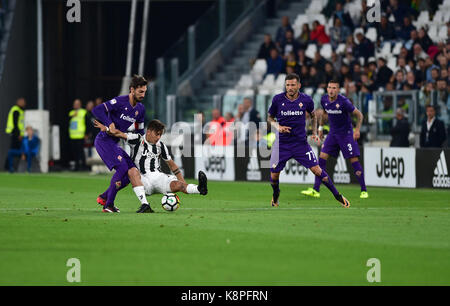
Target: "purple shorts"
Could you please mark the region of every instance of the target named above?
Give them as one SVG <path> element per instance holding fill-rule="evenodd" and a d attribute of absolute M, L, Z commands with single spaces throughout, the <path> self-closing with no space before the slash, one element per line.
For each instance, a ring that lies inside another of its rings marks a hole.
<path fill-rule="evenodd" d="M 359 147 L 357 143 L 353 138 L 353 134 L 341 135 L 334 134 L 330 133 L 327 136 L 322 146 L 321 151 L 330 155 L 337 158 L 339 154 L 339 150 L 341 150 L 343 155 L 344 159 L 347 159 L 352 157 L 356 157 L 360 156 Z"/>
<path fill-rule="evenodd" d="M 286 165 L 287 161 L 293 158 L 299 163 L 306 168 L 309 169 L 317 165 L 318 165 L 318 160 L 314 152 L 309 144 L 301 144 L 289 145 L 281 144 L 278 146 L 276 142 L 272 148 L 270 163 L 272 173 L 278 173 L 282 171 Z"/>
<path fill-rule="evenodd" d="M 127 163 L 129 169 L 136 167 L 134 163 L 126 152 L 110 137 L 102 135 L 100 132 L 95 139 L 94 145 L 99 155 L 107 167 L 111 170 L 116 166 L 123 162 Z"/>

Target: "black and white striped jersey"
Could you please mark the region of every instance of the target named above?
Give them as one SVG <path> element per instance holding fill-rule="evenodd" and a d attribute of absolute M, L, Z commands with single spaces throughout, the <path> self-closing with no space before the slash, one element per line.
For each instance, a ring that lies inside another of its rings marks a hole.
<path fill-rule="evenodd" d="M 131 133 L 127 133 L 127 142 L 130 146 L 131 149 L 130 156 L 133 161 L 139 170 L 141 174 L 145 174 L 151 172 L 161 172 L 160 163 L 160 156 L 165 162 L 172 159 L 166 146 L 163 142 L 159 141 L 155 144 L 151 144 L 145 140 L 145 136 L 139 134 Z"/>

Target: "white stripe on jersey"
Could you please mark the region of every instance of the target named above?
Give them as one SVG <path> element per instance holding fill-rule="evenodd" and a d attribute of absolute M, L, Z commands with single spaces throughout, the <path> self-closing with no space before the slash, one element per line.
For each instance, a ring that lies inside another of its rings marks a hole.
<path fill-rule="evenodd" d="M 131 133 L 127 133 L 127 142 L 131 148 L 131 152 L 130 156 L 133 161 L 138 168 L 141 173 L 145 174 L 149 172 L 161 172 L 160 165 L 160 156 L 165 162 L 172 159 L 167 148 L 165 144 L 160 141 L 159 140 L 156 144 L 152 144 L 146 141 L 144 136 L 137 134 Z"/>

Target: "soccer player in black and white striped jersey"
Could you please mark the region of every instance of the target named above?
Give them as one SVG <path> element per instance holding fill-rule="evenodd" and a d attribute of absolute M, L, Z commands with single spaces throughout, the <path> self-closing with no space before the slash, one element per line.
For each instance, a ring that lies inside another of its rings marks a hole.
<path fill-rule="evenodd" d="M 155 119 L 149 122 L 145 136 L 133 133 L 124 133 L 118 130 L 114 136 L 125 139 L 131 148 L 131 158 L 141 173 L 141 179 L 145 189 L 145 194 L 150 195 L 155 193 L 182 192 L 188 194 L 196 194 L 207 195 L 207 179 L 206 174 L 201 170 L 198 175 L 199 184 L 187 184 L 184 179 L 182 174 L 175 162 L 173 161 L 165 144 L 159 141 L 165 129 L 165 125 L 160 121 Z M 174 175 L 168 175 L 162 172 L 160 168 L 160 157 L 166 162 L 173 174 Z M 136 212 L 140 213 L 153 212 L 149 204 L 142 204 L 140 209 Z M 94 125 L 102 130 L 106 130 L 106 127 L 96 120 Z"/>

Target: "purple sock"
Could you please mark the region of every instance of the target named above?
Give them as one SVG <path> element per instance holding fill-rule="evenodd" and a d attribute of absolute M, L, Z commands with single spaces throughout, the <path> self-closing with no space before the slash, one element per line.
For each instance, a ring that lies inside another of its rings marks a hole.
<path fill-rule="evenodd" d="M 321 192 L 320 191 L 321 178 L 317 176 L 315 177 L 315 181 L 313 189 L 317 191 L 317 192 Z M 324 170 L 326 167 L 326 160 L 319 157 L 319 164 L 320 168 Z"/>
<path fill-rule="evenodd" d="M 273 190 L 273 199 L 276 204 L 277 204 L 280 193 L 279 184 L 279 180 L 273 180 L 272 177 L 270 179 L 272 188 Z"/>
<path fill-rule="evenodd" d="M 335 187 L 331 179 L 328 175 L 324 169 L 322 169 L 322 174 L 321 172 L 320 178 L 321 182 L 331 191 L 334 196 L 338 196 L 339 194 L 339 193 Z M 328 179 L 328 181 L 327 182 L 323 181 L 323 177 L 324 178 L 327 177 Z"/>
<path fill-rule="evenodd" d="M 353 162 L 352 165 L 355 174 L 361 187 L 361 191 L 367 191 L 365 183 L 364 174 L 363 169 L 359 161 L 355 161 L 357 162 Z M 359 176 L 358 174 L 359 172 Z"/>
<path fill-rule="evenodd" d="M 117 189 L 117 192 L 126 187 L 130 182 L 129 178 L 127 173 L 121 180 L 121 185 L 119 189 Z M 106 200 L 107 199 L 107 195 L 111 187 L 110 185 L 105 192 L 100 195 L 100 197 Z M 115 184 L 114 187 L 115 188 L 116 188 Z"/>
<path fill-rule="evenodd" d="M 110 185 L 107 192 L 107 196 L 106 205 L 104 206 L 109 206 L 113 205 L 116 195 L 119 189 L 121 189 L 122 185 L 122 180 L 124 176 L 128 176 L 128 167 L 126 163 L 122 163 L 114 169 L 116 169 L 116 170 L 110 182 Z"/>

